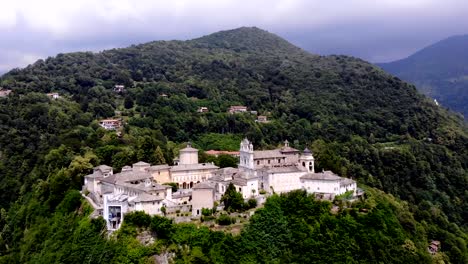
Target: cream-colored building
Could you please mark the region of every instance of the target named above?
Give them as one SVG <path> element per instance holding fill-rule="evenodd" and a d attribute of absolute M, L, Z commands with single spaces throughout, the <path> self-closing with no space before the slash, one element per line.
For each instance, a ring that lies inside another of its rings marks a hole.
<path fill-rule="evenodd" d="M 202 213 L 202 209 L 204 208 L 208 209 L 212 209 L 214 205 L 215 199 L 215 189 L 214 185 L 208 182 L 204 182 L 202 183 L 196 184 L 192 189 L 192 216 L 200 216 Z"/>
<path fill-rule="evenodd" d="M 179 160 L 178 164 L 170 168 L 170 181 L 178 184 L 179 188 L 184 189 L 191 189 L 195 184 L 200 183 L 205 181 L 209 178 L 213 176 L 214 172 L 220 168 L 211 163 L 198 163 L 198 150 L 191 147 L 190 142 L 186 148 L 180 150 L 179 155 Z"/>
<path fill-rule="evenodd" d="M 170 171 L 171 167 L 169 165 L 165 164 L 161 165 L 150 166 L 148 169 L 148 170 L 153 177 L 153 178 L 156 182 L 161 184 L 166 183 L 172 182 L 171 178 L 171 174 Z"/>

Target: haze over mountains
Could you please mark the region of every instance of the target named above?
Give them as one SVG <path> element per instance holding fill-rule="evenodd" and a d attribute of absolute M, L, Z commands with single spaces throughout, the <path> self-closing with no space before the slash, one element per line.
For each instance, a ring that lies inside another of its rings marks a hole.
<path fill-rule="evenodd" d="M 454 111 L 462 113 L 465 117 L 468 117 L 468 35 L 461 35 L 448 38 L 425 48 L 404 59 L 388 63 L 377 64 L 382 68 L 406 81 L 415 84 L 418 89 L 425 94 L 435 99 L 444 106 L 450 108 Z"/>

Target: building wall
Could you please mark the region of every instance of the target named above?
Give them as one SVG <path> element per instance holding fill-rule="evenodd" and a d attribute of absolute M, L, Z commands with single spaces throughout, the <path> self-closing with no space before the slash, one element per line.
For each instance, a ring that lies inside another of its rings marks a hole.
<path fill-rule="evenodd" d="M 286 157 L 279 157 L 275 158 L 271 157 L 273 158 L 260 158 L 254 159 L 254 163 L 255 167 L 256 168 L 267 165 L 274 165 L 283 164 L 287 163 Z"/>
<path fill-rule="evenodd" d="M 181 164 L 198 164 L 198 152 L 194 151 L 189 151 L 191 152 L 180 152 L 180 157 L 179 155 L 180 163 Z"/>
<path fill-rule="evenodd" d="M 163 204 L 162 201 L 151 201 L 147 202 L 141 202 L 135 203 L 135 210 L 139 211 L 143 211 L 148 214 L 151 215 L 162 215 L 161 209 Z"/>
<path fill-rule="evenodd" d="M 203 208 L 207 208 L 211 209 L 213 207 L 214 203 L 214 189 L 194 189 L 192 192 L 192 215 L 195 216 L 200 216 L 201 214 L 201 209 Z"/>
<path fill-rule="evenodd" d="M 338 195 L 341 194 L 347 193 L 346 192 L 351 190 L 356 194 L 357 185 L 356 182 L 355 182 L 341 186 L 340 184 L 340 190 L 338 194 Z"/>
<path fill-rule="evenodd" d="M 309 193 L 332 193 L 336 195 L 340 194 L 340 180 L 332 180 L 334 181 L 326 180 L 312 180 L 308 179 L 310 180 L 302 180 L 302 184 L 304 189 Z"/>
<path fill-rule="evenodd" d="M 190 183 L 192 183 L 192 187 L 198 182 L 203 182 L 212 177 L 215 170 L 211 169 L 202 169 L 200 170 L 196 170 L 176 171 L 172 171 L 171 174 L 172 182 L 175 182 L 179 184 L 179 188 L 183 189 L 183 183 L 184 183 L 189 186 L 184 189 L 190 189 L 191 187 L 190 188 Z"/>
<path fill-rule="evenodd" d="M 289 192 L 290 191 L 300 189 L 302 188 L 300 177 L 304 175 L 304 172 L 291 172 L 289 173 L 269 173 L 266 178 L 266 182 L 264 182 L 264 189 L 268 192 L 272 192 L 271 187 L 273 187 L 274 192 L 279 193 Z"/>
<path fill-rule="evenodd" d="M 98 182 L 95 178 L 91 178 L 85 177 L 84 182 L 85 188 L 90 192 L 96 193 L 100 194 L 100 191 L 98 187 Z"/>
<path fill-rule="evenodd" d="M 171 182 L 171 180 L 169 168 L 160 170 L 156 171 L 152 171 L 151 174 L 153 178 L 156 182 L 160 184 L 167 183 Z"/>
<path fill-rule="evenodd" d="M 286 156 L 286 162 L 289 163 L 294 163 L 294 164 L 299 162 L 299 155 L 298 153 L 296 154 L 285 154 Z"/>
<path fill-rule="evenodd" d="M 259 194 L 259 188 L 258 179 L 249 179 L 248 181 L 247 179 L 247 184 L 246 186 L 234 185 L 237 191 L 241 193 L 244 199 L 248 199 Z M 253 194 L 252 190 L 256 190 L 255 191 Z"/>

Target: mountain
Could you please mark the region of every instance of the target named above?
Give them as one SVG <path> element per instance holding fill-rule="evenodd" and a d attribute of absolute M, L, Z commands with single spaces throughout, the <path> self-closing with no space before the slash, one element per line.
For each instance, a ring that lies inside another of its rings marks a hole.
<path fill-rule="evenodd" d="M 415 84 L 418 89 L 425 94 L 435 99 L 444 106 L 461 113 L 468 118 L 468 49 L 468 35 L 461 35 L 448 38 L 423 49 L 404 59 L 388 63 L 377 64 L 380 67 L 406 81 Z"/>
<path fill-rule="evenodd" d="M 3 209 L 0 217 L 0 254 L 5 262 L 39 263 L 48 258 L 70 263 L 69 256 L 86 263 L 93 259 L 106 259 L 131 249 L 105 240 L 89 242 L 92 237 L 101 238 L 101 222 L 88 220 L 86 206 L 81 206 L 79 192 L 83 179 L 97 164 L 107 164 L 117 169 L 141 160 L 156 163 L 155 148 L 170 163 L 182 142 L 192 141 L 195 146 L 217 145 L 221 149 L 246 136 L 256 145 L 264 149 L 273 148 L 286 139 L 297 149 L 308 147 L 313 150 L 318 170 L 328 169 L 342 176 L 351 177 L 370 189 L 377 188 L 390 194 L 399 202 L 382 205 L 370 196 L 366 209 L 377 208 L 368 215 L 357 207 L 335 217 L 326 213 L 320 221 L 310 218 L 302 207 L 300 217 L 289 211 L 287 221 L 277 209 L 267 218 L 262 212 L 255 233 L 265 234 L 246 237 L 248 241 L 278 237 L 274 244 L 278 251 L 271 262 L 299 262 L 300 252 L 312 252 L 322 246 L 309 238 L 308 244 L 299 243 L 301 235 L 315 232 L 321 239 L 338 225 L 342 227 L 343 235 L 358 234 L 356 240 L 366 236 L 372 224 L 372 235 L 385 229 L 385 238 L 368 237 L 360 250 L 350 249 L 351 261 L 359 262 L 359 256 L 369 256 L 368 262 L 391 262 L 386 256 L 406 256 L 406 263 L 427 263 L 426 247 L 429 239 L 441 240 L 443 252 L 452 263 L 466 263 L 468 236 L 468 129 L 463 119 L 450 113 L 419 93 L 415 87 L 360 59 L 344 56 L 320 56 L 309 53 L 266 31 L 256 28 L 240 28 L 220 32 L 189 41 L 158 41 L 95 53 L 81 52 L 62 54 L 41 60 L 23 69 L 14 69 L 1 77 L 0 86 L 14 90 L 8 98 L 0 98 L 0 205 Z M 184 234 L 182 226 L 177 236 L 171 238 L 170 242 L 199 241 L 190 252 L 207 256 L 226 247 L 244 245 L 235 238 L 212 232 L 213 240 L 189 239 Z M 120 134 L 103 130 L 96 121 L 117 115 L 125 124 Z M 255 122 L 256 114 L 228 114 L 227 109 L 232 105 L 243 105 L 269 118 L 269 123 Z M 277 224 L 286 230 L 291 222 L 305 229 L 288 230 L 287 236 L 269 232 L 268 222 L 279 219 Z M 245 247 L 241 261 L 252 262 L 269 253 Z M 62 98 L 53 101 L 44 94 L 52 91 L 60 93 Z M 222 239 L 224 244 L 212 250 L 205 245 Z M 123 93 L 113 92 L 114 85 L 126 85 Z M 332 248 L 330 257 L 344 253 L 337 248 Z M 292 240 L 298 245 L 290 250 L 285 242 Z M 196 113 L 201 106 L 209 108 L 209 113 Z M 106 245 L 95 250 L 89 249 L 93 244 Z M 146 248 L 144 252 L 158 252 L 162 249 Z M 285 200 L 284 208 L 296 208 Z M 113 262 L 135 262 L 139 260 L 117 260 Z M 207 161 L 207 157 L 200 153 L 200 161 Z M 62 228 L 64 222 L 70 223 L 70 228 Z M 186 253 L 177 251 L 181 259 Z M 308 222 L 305 227 L 297 223 Z M 365 250 L 374 246 L 371 253 Z"/>

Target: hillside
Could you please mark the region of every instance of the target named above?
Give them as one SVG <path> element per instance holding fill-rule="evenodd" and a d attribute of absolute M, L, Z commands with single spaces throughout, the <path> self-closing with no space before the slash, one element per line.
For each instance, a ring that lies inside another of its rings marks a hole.
<path fill-rule="evenodd" d="M 197 146 L 230 150 L 242 137 L 248 137 L 257 147 L 272 148 L 287 138 L 294 147 L 301 149 L 307 146 L 313 150 L 318 170 L 330 169 L 342 176 L 351 177 L 362 183 L 389 193 L 406 202 L 414 220 L 424 226 L 421 232 L 431 234 L 418 237 L 419 242 L 428 238 L 439 240 L 445 245 L 443 250 L 452 261 L 466 260 L 468 216 L 468 130 L 463 120 L 438 107 L 430 100 L 417 92 L 416 88 L 359 59 L 343 56 L 320 56 L 307 53 L 277 36 L 257 28 L 242 28 L 217 33 L 189 41 L 159 41 L 96 53 L 84 52 L 62 54 L 39 61 L 23 69 L 14 69 L 0 78 L 0 86 L 14 91 L 10 98 L 0 98 L 0 205 L 4 211 L 0 219 L 0 253 L 18 262 L 32 252 L 43 254 L 33 241 L 49 232 L 48 221 L 58 226 L 62 219 L 78 225 L 76 215 L 62 215 L 80 207 L 72 190 L 80 189 L 84 176 L 100 163 L 119 168 L 141 160 L 155 164 L 166 161 L 170 164 L 181 143 L 191 141 Z M 119 136 L 100 127 L 97 120 L 117 115 L 126 122 Z M 270 123 L 255 122 L 256 114 L 227 114 L 230 105 L 246 105 L 249 109 L 268 116 Z M 73 229 L 58 234 L 54 243 L 66 239 L 71 232 L 74 240 L 79 232 Z M 63 98 L 52 100 L 44 94 L 52 91 L 59 92 Z M 121 93 L 112 92 L 115 84 L 125 84 L 126 91 Z M 209 113 L 196 113 L 199 106 L 208 107 Z M 359 235 L 367 232 L 366 225 L 359 225 Z M 96 227 L 90 237 L 99 235 L 99 222 Z M 402 235 L 392 242 L 394 246 L 407 236 Z M 415 251 L 420 252 L 424 245 L 420 244 Z M 201 153 L 200 161 L 208 159 Z"/>
<path fill-rule="evenodd" d="M 468 116 L 468 52 L 466 48 L 468 45 L 468 35 L 461 35 L 448 38 L 423 49 L 404 59 L 388 63 L 377 64 L 382 68 L 406 81 L 415 84 L 418 89 L 425 94 L 435 99 L 444 106 L 461 113 L 466 117 Z"/>

